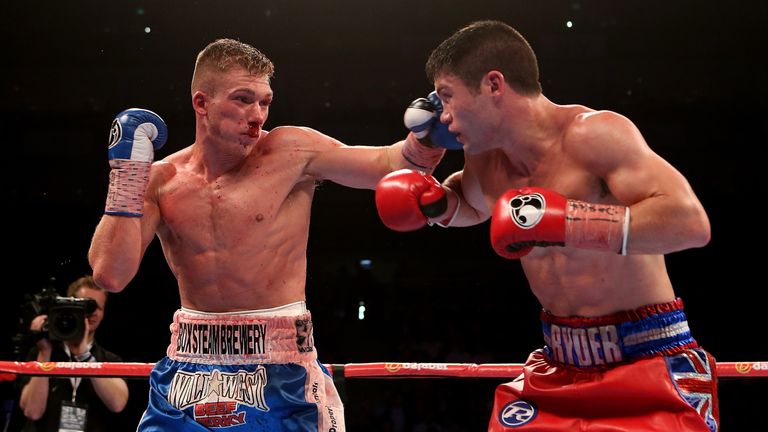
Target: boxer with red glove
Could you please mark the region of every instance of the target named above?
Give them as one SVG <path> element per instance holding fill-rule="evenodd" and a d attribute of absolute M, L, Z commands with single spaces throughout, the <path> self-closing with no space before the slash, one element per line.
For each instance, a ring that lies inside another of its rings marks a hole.
<path fill-rule="evenodd" d="M 408 169 L 402 169 L 391 173 L 382 178 L 377 185 L 375 199 L 378 212 L 383 223 L 390 229 L 403 232 L 417 230 L 429 224 L 429 219 L 441 217 L 448 210 L 447 191 L 433 176 Z M 448 226 L 459 211 L 458 206 L 449 218 L 441 220 L 438 224 L 442 226 Z"/>
<path fill-rule="evenodd" d="M 497 200 L 491 222 L 491 239 L 494 250 L 501 256 L 511 259 L 518 259 L 528 254 L 534 246 L 564 246 L 589 249 L 605 250 L 626 255 L 629 224 L 629 207 L 620 205 L 598 204 L 568 199 L 557 193 L 546 189 L 535 187 L 508 190 Z"/>
<path fill-rule="evenodd" d="M 108 152 L 109 161 L 111 168 L 109 186 L 104 214 L 116 216 L 139 217 L 143 216 L 144 196 L 149 179 L 150 168 L 154 157 L 154 151 L 160 148 L 165 144 L 168 134 L 167 126 L 160 116 L 149 110 L 132 108 L 118 114 L 111 125 Z"/>

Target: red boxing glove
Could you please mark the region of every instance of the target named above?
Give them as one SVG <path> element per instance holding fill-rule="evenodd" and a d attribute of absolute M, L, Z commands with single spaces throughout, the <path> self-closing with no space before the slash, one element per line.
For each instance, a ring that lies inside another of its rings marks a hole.
<path fill-rule="evenodd" d="M 501 256 L 511 259 L 521 258 L 529 253 L 534 246 L 564 246 L 611 251 L 625 255 L 629 224 L 629 208 L 621 205 L 596 204 L 575 200 L 569 200 L 555 192 L 535 187 L 509 190 L 497 200 L 491 223 L 491 240 L 494 250 Z"/>
<path fill-rule="evenodd" d="M 539 188 L 525 188 L 523 189 L 513 189 L 506 192 L 497 200 L 491 223 L 491 239 L 494 250 L 501 256 L 511 259 L 516 259 L 526 255 L 531 251 L 533 246 L 563 246 L 565 242 L 565 209 L 568 201 L 558 194 Z"/>
<path fill-rule="evenodd" d="M 430 175 L 407 169 L 402 169 L 391 173 L 382 178 L 377 185 L 375 199 L 378 212 L 383 223 L 390 229 L 403 232 L 417 230 L 428 224 L 428 218 L 440 217 L 447 209 L 447 201 L 446 192 L 438 181 Z"/>

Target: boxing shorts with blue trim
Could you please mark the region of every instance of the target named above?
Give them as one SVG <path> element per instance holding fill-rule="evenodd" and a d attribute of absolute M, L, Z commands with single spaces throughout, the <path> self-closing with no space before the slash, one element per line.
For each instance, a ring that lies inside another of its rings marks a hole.
<path fill-rule="evenodd" d="M 541 318 L 545 347 L 532 353 L 525 364 L 521 375 L 512 382 L 498 386 L 495 393 L 494 407 L 488 430 L 493 432 L 506 431 L 613 431 L 684 431 L 715 432 L 719 431 L 716 366 L 715 358 L 699 347 L 691 335 L 681 299 L 672 302 L 647 306 L 602 317 L 558 317 L 542 310 Z"/>
<path fill-rule="evenodd" d="M 171 341 L 165 358 L 156 364 L 150 375 L 149 405 L 138 426 L 138 431 L 194 431 L 225 430 L 229 432 L 262 431 L 298 431 L 345 432 L 343 406 L 328 371 L 318 361 L 313 339 L 311 315 L 302 301 L 282 307 L 266 310 L 232 313 L 204 313 L 182 308 L 175 313 L 171 329 Z"/>

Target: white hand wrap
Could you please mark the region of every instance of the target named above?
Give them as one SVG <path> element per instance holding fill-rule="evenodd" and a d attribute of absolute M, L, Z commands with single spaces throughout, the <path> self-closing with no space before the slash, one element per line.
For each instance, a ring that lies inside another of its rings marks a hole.
<path fill-rule="evenodd" d="M 416 138 L 413 132 L 410 132 L 406 138 L 405 143 L 402 149 L 402 156 L 411 164 L 423 170 L 430 171 L 439 163 L 445 153 L 445 149 L 437 147 L 431 147 L 421 144 Z"/>
<path fill-rule="evenodd" d="M 115 159 L 110 161 L 112 169 L 110 173 L 109 185 L 105 209 L 105 214 L 120 216 L 139 217 L 143 216 L 144 197 L 149 179 L 151 164 L 150 162 L 126 160 L 122 159 Z"/>

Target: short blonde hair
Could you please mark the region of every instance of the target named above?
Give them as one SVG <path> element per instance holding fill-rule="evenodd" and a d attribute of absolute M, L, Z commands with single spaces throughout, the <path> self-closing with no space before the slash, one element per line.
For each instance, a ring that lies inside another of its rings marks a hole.
<path fill-rule="evenodd" d="M 274 66 L 271 60 L 257 49 L 250 45 L 233 39 L 224 38 L 215 40 L 209 44 L 198 54 L 192 79 L 191 88 L 193 94 L 202 86 L 208 73 L 223 73 L 237 66 L 241 67 L 252 74 L 265 76 L 268 80 L 274 75 Z"/>

